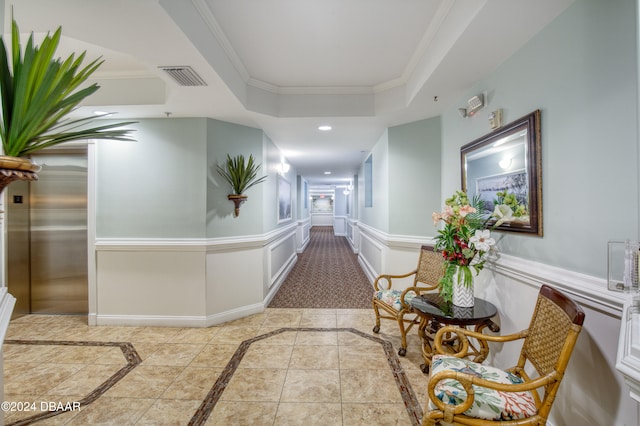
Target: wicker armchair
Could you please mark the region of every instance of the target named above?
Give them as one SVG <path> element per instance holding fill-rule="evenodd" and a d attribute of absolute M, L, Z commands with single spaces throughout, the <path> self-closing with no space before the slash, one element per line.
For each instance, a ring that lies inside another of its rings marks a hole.
<path fill-rule="evenodd" d="M 433 246 L 423 245 L 421 249 L 417 269 L 402 275 L 379 275 L 374 282 L 374 292 L 372 303 L 376 318 L 374 333 L 380 333 L 380 319 L 391 319 L 398 323 L 401 335 L 401 347 L 397 353 L 401 356 L 406 355 L 407 342 L 406 335 L 412 327 L 420 322 L 415 316 L 409 319 L 404 316 L 413 312 L 409 301 L 416 296 L 429 291 L 435 291 L 438 287 L 438 282 L 443 274 L 443 259 L 440 253 L 434 251 Z M 393 279 L 399 279 L 406 278 L 414 275 L 413 286 L 409 287 L 404 290 L 393 288 Z M 382 308 L 383 314 L 379 313 Z"/>
<path fill-rule="evenodd" d="M 543 285 L 539 293 L 529 328 L 520 332 L 503 336 L 490 336 L 451 326 L 441 328 L 435 336 L 435 348 L 439 355 L 434 355 L 428 386 L 428 398 L 422 425 L 434 425 L 439 421 L 463 425 L 545 425 L 559 386 L 583 323 L 585 314 L 575 302 L 553 288 Z M 522 348 L 517 364 L 511 368 L 503 370 L 460 358 L 465 353 L 469 337 L 496 342 L 509 342 L 523 339 Z M 457 353 L 452 355 L 451 345 L 446 344 L 455 334 L 459 342 Z M 525 365 L 528 372 L 533 373 L 531 378 L 525 370 Z"/>

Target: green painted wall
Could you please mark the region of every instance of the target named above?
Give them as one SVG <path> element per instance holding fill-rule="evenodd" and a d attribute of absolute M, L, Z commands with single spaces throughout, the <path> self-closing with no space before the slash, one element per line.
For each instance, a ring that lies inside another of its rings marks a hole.
<path fill-rule="evenodd" d="M 245 194 L 249 198 L 241 205 L 239 217 L 234 217 L 234 204 L 226 198 L 232 192 L 231 187 L 218 175 L 215 165 L 222 165 L 226 160 L 228 154 L 233 157 L 242 153 L 246 160 L 251 154 L 257 163 L 261 164 L 261 174 L 267 173 L 268 166 L 265 162 L 263 147 L 263 132 L 257 129 L 231 123 L 206 118 L 207 171 L 206 208 L 206 235 L 210 238 L 250 235 L 257 235 L 263 233 L 263 201 L 266 183 L 259 184 L 247 190 Z"/>
<path fill-rule="evenodd" d="M 428 119 L 389 128 L 384 133 L 371 151 L 373 162 L 373 207 L 365 207 L 364 198 L 365 190 L 364 171 L 365 167 L 363 163 L 358 174 L 358 198 L 357 215 L 362 222 L 380 231 L 395 235 L 432 236 L 436 233 L 431 218 L 431 213 L 440 209 L 441 151 L 441 132 L 440 117 Z"/>
<path fill-rule="evenodd" d="M 426 236 L 434 235 L 435 229 L 431 220 L 431 212 L 440 210 L 441 142 L 440 118 L 438 117 L 389 128 L 388 132 L 389 138 L 389 233 L 393 234 Z"/>
<path fill-rule="evenodd" d="M 142 119 L 134 126 L 136 142 L 97 141 L 97 238 L 220 238 L 263 234 L 291 222 L 277 223 L 276 168 L 280 161 L 280 151 L 259 129 L 211 119 L 199 118 L 173 118 L 169 119 Z M 227 199 L 231 187 L 217 174 L 216 165 L 224 162 L 228 153 L 232 156 L 242 154 L 247 158 L 251 154 L 261 166 L 261 174 L 269 174 L 266 181 L 251 188 L 246 193 L 249 198 L 241 207 L 239 217 L 233 215 L 234 204 Z M 285 177 L 291 182 L 292 194 L 296 194 L 295 169 Z M 295 197 L 292 197 L 293 209 L 292 220 L 295 220 Z"/>
<path fill-rule="evenodd" d="M 200 238 L 205 236 L 206 167 L 205 120 L 201 119 L 140 119 L 138 124 L 129 127 L 136 129 L 133 135 L 137 142 L 97 141 L 96 204 L 97 215 L 96 230 L 98 238 Z"/>
<path fill-rule="evenodd" d="M 505 234 L 498 246 L 502 252 L 599 277 L 606 277 L 606 258 L 607 240 L 638 238 L 638 182 L 637 85 L 636 6 L 634 0 L 618 0 L 611 2 L 596 0 L 582 0 L 576 2 L 486 79 L 478 84 L 455 104 L 464 104 L 464 99 L 483 91 L 488 91 L 489 106 L 470 119 L 461 119 L 454 107 L 443 115 L 443 187 L 442 200 L 460 186 L 459 147 L 489 132 L 486 115 L 491 111 L 501 107 L 508 123 L 536 109 L 541 109 L 544 238 Z"/>
<path fill-rule="evenodd" d="M 386 130 L 371 151 L 373 168 L 373 172 L 372 176 L 373 180 L 372 188 L 373 190 L 372 207 L 365 207 L 364 199 L 366 190 L 364 179 L 365 175 L 364 170 L 364 163 L 362 164 L 358 174 L 358 209 L 359 219 L 365 224 L 383 232 L 389 232 L 389 144 L 388 131 Z"/>
<path fill-rule="evenodd" d="M 282 154 L 269 137 L 263 134 L 263 145 L 265 161 L 269 168 L 269 174 L 268 178 L 263 185 L 264 197 L 262 217 L 264 231 L 268 232 L 290 224 L 297 219 L 297 189 L 296 169 L 292 167 L 286 174 L 282 174 L 281 169 L 282 159 Z M 290 199 L 291 218 L 287 220 L 281 220 L 279 216 L 278 207 L 278 203 L 281 188 L 283 191 L 282 197 Z M 280 180 L 282 180 L 282 186 L 279 187 Z"/>

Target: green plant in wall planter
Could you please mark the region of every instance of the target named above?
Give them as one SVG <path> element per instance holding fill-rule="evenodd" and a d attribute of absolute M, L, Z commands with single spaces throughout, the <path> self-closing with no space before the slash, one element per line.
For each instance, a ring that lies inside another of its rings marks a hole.
<path fill-rule="evenodd" d="M 84 66 L 85 51 L 77 57 L 73 54 L 64 60 L 54 57 L 61 37 L 61 27 L 52 35 L 48 33 L 39 46 L 35 45 L 32 32 L 23 51 L 20 40 L 17 22 L 12 19 L 11 46 L 5 46 L 5 40 L 0 36 L 0 96 L 1 100 L 0 135 L 2 142 L 2 155 L 0 159 L 0 192 L 13 180 L 36 180 L 40 167 L 32 163 L 26 156 L 42 149 L 70 141 L 93 139 L 134 140 L 127 136 L 131 130 L 120 128 L 133 122 L 116 123 L 92 127 L 91 121 L 99 116 L 71 119 L 67 117 L 83 100 L 98 90 L 99 86 L 95 83 L 83 88 L 79 88 L 104 61 L 97 59 Z"/>
<path fill-rule="evenodd" d="M 258 172 L 261 168 L 261 164 L 256 164 L 252 154 L 245 163 L 244 155 L 238 155 L 232 158 L 228 153 L 226 161 L 223 165 L 217 165 L 217 171 L 231 187 L 234 193 L 228 195 L 228 199 L 234 202 L 235 208 L 234 213 L 236 217 L 239 215 L 240 206 L 248 197 L 243 193 L 248 189 L 264 181 L 268 176 L 258 176 Z"/>

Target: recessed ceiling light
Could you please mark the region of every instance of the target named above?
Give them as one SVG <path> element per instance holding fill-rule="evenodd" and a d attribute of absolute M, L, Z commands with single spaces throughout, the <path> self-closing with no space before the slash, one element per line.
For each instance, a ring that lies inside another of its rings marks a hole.
<path fill-rule="evenodd" d="M 324 173 L 325 175 L 329 175 L 332 173 L 329 171 L 325 171 Z"/>
<path fill-rule="evenodd" d="M 329 131 L 333 128 L 329 125 L 320 125 L 318 128 L 318 130 L 323 131 Z"/>

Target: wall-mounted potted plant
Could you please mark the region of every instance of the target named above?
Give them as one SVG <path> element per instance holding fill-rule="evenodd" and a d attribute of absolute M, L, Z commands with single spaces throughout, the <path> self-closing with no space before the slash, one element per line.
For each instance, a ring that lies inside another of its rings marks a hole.
<path fill-rule="evenodd" d="M 2 155 L 0 159 L 0 192 L 13 180 L 36 180 L 40 167 L 32 163 L 28 155 L 42 149 L 66 142 L 91 139 L 134 140 L 126 136 L 131 130 L 120 128 L 133 122 L 115 123 L 92 127 L 90 123 L 96 116 L 71 119 L 67 117 L 83 100 L 98 90 L 99 86 L 95 83 L 83 88 L 79 88 L 102 63 L 102 59 L 96 59 L 84 67 L 85 51 L 77 57 L 73 54 L 64 60 L 54 57 L 61 37 L 61 27 L 52 35 L 48 33 L 39 46 L 35 45 L 32 32 L 24 49 L 20 43 L 19 30 L 16 21 L 12 19 L 11 45 L 6 47 L 4 39 L 0 36 L 0 94 L 1 102 L 0 137 L 2 141 Z"/>
<path fill-rule="evenodd" d="M 264 181 L 268 176 L 258 176 L 258 172 L 261 167 L 261 164 L 256 164 L 251 154 L 246 162 L 243 155 L 238 155 L 232 158 L 228 153 L 226 161 L 223 165 L 217 165 L 217 172 L 229 183 L 234 193 L 228 195 L 228 199 L 234 202 L 235 208 L 234 213 L 236 217 L 239 215 L 240 206 L 248 197 L 243 193 L 251 187 Z"/>

